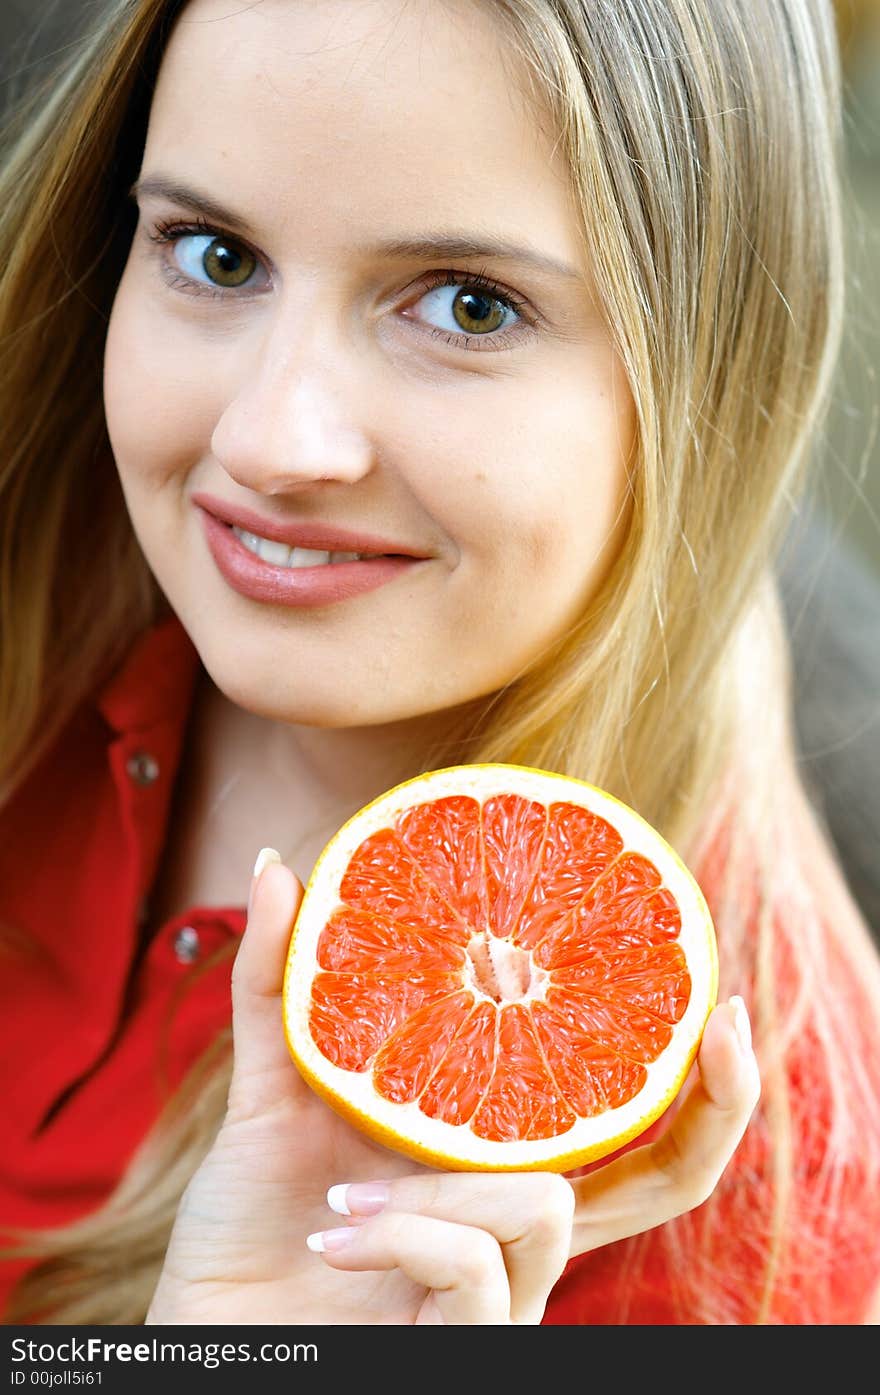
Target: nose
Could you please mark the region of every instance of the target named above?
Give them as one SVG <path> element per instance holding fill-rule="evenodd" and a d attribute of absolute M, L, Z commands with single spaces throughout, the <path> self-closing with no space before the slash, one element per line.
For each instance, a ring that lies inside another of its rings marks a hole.
<path fill-rule="evenodd" d="M 282 343 L 277 332 L 269 336 L 246 381 L 225 408 L 212 434 L 211 449 L 224 470 L 243 487 L 269 495 L 300 490 L 320 480 L 354 483 L 371 469 L 374 457 L 373 445 L 357 420 L 357 410 L 351 390 L 351 361 L 339 344 L 307 342 L 289 331 Z"/>

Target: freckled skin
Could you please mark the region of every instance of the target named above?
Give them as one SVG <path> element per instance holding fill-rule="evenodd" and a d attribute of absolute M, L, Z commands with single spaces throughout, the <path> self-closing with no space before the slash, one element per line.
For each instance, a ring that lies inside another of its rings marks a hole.
<path fill-rule="evenodd" d="M 243 244 L 257 256 L 253 285 L 214 300 L 167 284 L 159 263 L 193 274 L 196 238 L 159 248 L 146 237 L 158 218 L 188 223 L 192 214 L 160 197 L 142 200 L 140 222 L 112 310 L 106 349 L 105 398 L 108 429 L 133 527 L 160 585 L 198 647 L 219 702 L 248 727 L 255 747 L 311 752 L 326 772 L 369 768 L 365 789 L 390 784 L 402 740 L 423 741 L 523 669 L 580 614 L 618 550 L 625 521 L 625 463 L 635 435 L 632 398 L 596 307 L 564 167 L 510 78 L 512 60 L 483 5 L 347 0 L 231 6 L 224 0 L 192 0 L 174 30 L 159 75 L 140 175 L 170 175 L 237 210 L 251 231 Z M 388 586 L 333 606 L 298 610 L 264 605 L 235 594 L 216 570 L 189 495 L 201 489 L 263 512 L 378 533 L 432 559 Z M 582 282 L 500 261 L 389 259 L 370 252 L 372 242 L 454 230 L 523 242 L 578 269 Z M 494 334 L 497 351 L 449 344 L 431 331 L 456 332 L 455 298 L 475 270 L 512 290 L 544 323 L 518 336 L 515 318 Z M 435 289 L 426 276 L 451 269 L 461 273 L 460 286 Z"/>

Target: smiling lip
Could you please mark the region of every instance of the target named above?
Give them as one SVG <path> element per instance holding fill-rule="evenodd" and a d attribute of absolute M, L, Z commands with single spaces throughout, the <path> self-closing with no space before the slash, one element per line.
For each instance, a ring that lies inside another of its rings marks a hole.
<path fill-rule="evenodd" d="M 318 522 L 296 522 L 284 523 L 270 519 L 239 505 L 232 505 L 210 494 L 199 492 L 190 496 L 193 503 L 227 525 L 233 525 L 262 537 L 291 546 L 331 552 L 343 551 L 409 558 L 424 558 L 425 554 L 419 554 L 398 543 L 370 535 L 356 533 Z"/>
<path fill-rule="evenodd" d="M 208 511 L 201 509 L 201 517 L 209 549 L 219 570 L 229 585 L 240 594 L 254 600 L 291 607 L 324 605 L 342 601 L 375 589 L 399 576 L 401 572 L 420 565 L 425 559 L 406 556 L 382 556 L 369 560 L 344 562 L 306 567 L 286 567 L 270 564 L 248 549 L 234 533 L 231 525 L 225 523 Z M 339 547 L 331 550 L 357 550 Z"/>

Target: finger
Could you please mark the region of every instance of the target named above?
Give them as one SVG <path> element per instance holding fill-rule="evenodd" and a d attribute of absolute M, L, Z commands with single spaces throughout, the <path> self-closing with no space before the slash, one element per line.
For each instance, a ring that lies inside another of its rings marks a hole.
<path fill-rule="evenodd" d="M 250 1113 L 261 1111 L 277 1097 L 279 1070 L 289 1080 L 292 1063 L 280 1025 L 281 992 L 290 936 L 303 895 L 302 884 L 292 871 L 279 861 L 266 864 L 254 890 L 246 929 L 232 968 L 232 1014 L 234 1061 L 229 1103 Z"/>
<path fill-rule="evenodd" d="M 575 1197 L 570 1183 L 557 1173 L 498 1173 L 415 1174 L 385 1182 L 339 1184 L 329 1189 L 328 1202 L 338 1213 L 359 1216 L 399 1212 L 409 1215 L 414 1213 L 488 1233 L 500 1245 L 510 1287 L 510 1320 L 515 1323 L 541 1322 L 548 1296 L 570 1256 Z"/>
<path fill-rule="evenodd" d="M 433 1291 L 436 1320 L 448 1324 L 507 1324 L 510 1320 L 510 1288 L 501 1249 L 496 1240 L 485 1231 L 423 1215 L 387 1211 L 361 1224 L 319 1232 L 307 1238 L 307 1244 L 335 1269 L 353 1271 L 398 1269 L 412 1281 Z"/>
<path fill-rule="evenodd" d="M 760 1076 L 750 1041 L 748 1016 L 740 999 L 716 1007 L 708 1019 L 698 1057 L 699 1081 L 679 1111 L 673 1124 L 654 1142 L 626 1153 L 610 1164 L 572 1183 L 577 1201 L 572 1251 L 575 1255 L 650 1228 L 701 1204 L 709 1197 L 741 1139 L 760 1095 Z M 737 1032 L 737 1020 L 742 1021 L 743 1037 Z"/>

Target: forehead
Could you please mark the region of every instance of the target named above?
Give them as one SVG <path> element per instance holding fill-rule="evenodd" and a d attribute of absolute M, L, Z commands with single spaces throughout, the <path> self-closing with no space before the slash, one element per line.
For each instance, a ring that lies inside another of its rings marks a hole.
<path fill-rule="evenodd" d="M 576 262 L 583 256 L 568 176 L 545 119 L 524 96 L 518 78 L 518 61 L 483 0 L 263 0 L 239 9 L 227 0 L 190 0 L 175 24 L 156 83 L 142 173 L 157 169 L 193 183 L 273 230 L 292 228 L 322 236 L 326 248 L 359 229 L 373 237 L 454 226 L 538 243 L 545 253 Z"/>

